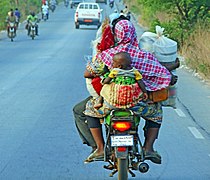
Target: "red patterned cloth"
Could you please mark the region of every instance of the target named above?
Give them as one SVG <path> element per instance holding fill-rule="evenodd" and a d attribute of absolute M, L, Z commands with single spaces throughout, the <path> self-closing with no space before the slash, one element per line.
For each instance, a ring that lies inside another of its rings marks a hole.
<path fill-rule="evenodd" d="M 128 52 L 130 55 L 132 59 L 132 66 L 139 70 L 143 77 L 143 80 L 145 84 L 147 90 L 152 91 L 160 90 L 169 86 L 171 79 L 171 75 L 169 71 L 163 66 L 159 63 L 159 61 L 155 58 L 153 54 L 144 51 L 139 49 L 138 44 L 135 28 L 131 22 L 126 20 L 121 20 L 116 24 L 115 29 L 115 35 L 119 44 L 116 47 L 108 49 L 96 55 L 97 60 L 104 63 L 110 68 L 112 68 L 112 59 L 114 55 L 118 52 Z"/>
<path fill-rule="evenodd" d="M 142 92 L 137 83 L 130 85 L 121 85 L 113 83 L 109 84 L 105 84 L 103 87 L 101 91 L 101 95 L 104 98 L 105 102 L 112 106 L 116 108 L 129 108 L 135 106 L 138 102 L 142 100 L 143 95 Z"/>
<path fill-rule="evenodd" d="M 104 30 L 102 34 L 101 42 L 97 45 L 97 48 L 100 52 L 110 48 L 114 46 L 114 37 L 112 33 L 111 28 L 109 25 L 106 25 Z"/>

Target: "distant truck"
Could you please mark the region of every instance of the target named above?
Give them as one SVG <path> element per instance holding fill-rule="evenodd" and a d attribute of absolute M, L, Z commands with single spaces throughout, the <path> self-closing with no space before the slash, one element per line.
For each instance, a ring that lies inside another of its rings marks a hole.
<path fill-rule="evenodd" d="M 97 25 L 98 29 L 99 28 L 102 22 L 102 9 L 100 9 L 100 7 L 98 3 L 82 2 L 84 3 L 79 3 L 75 12 L 74 18 L 75 24 L 75 28 L 78 29 L 79 29 L 80 25 Z"/>

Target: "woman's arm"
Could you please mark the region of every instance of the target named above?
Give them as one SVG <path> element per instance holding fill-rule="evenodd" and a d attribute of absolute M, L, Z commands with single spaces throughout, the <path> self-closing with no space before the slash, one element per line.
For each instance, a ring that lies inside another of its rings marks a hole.
<path fill-rule="evenodd" d="M 174 70 L 180 66 L 180 60 L 177 58 L 176 57 L 175 63 L 171 64 L 167 64 L 159 62 L 161 63 L 159 64 L 162 64 L 164 66 L 170 71 Z"/>
<path fill-rule="evenodd" d="M 87 78 L 94 78 L 94 75 L 93 75 L 86 69 L 84 73 L 84 77 Z"/>

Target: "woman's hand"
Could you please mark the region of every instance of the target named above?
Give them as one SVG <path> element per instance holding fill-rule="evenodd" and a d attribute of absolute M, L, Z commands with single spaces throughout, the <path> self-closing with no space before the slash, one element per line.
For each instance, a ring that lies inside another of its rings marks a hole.
<path fill-rule="evenodd" d="M 143 93 L 143 101 L 146 101 L 148 99 L 148 95 L 145 91 L 145 93 Z"/>
<path fill-rule="evenodd" d="M 93 75 L 86 69 L 84 73 L 84 77 L 87 78 L 94 78 L 94 75 Z"/>
<path fill-rule="evenodd" d="M 170 85 L 172 85 L 176 84 L 178 80 L 178 76 L 171 73 L 171 80 Z"/>

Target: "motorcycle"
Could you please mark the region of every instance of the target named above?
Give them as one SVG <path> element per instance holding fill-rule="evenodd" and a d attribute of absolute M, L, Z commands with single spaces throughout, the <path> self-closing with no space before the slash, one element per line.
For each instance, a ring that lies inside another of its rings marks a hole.
<path fill-rule="evenodd" d="M 145 158 L 143 151 L 143 146 L 141 142 L 140 138 L 138 134 L 138 126 L 140 122 L 140 118 L 136 116 L 133 111 L 124 109 L 117 110 L 112 110 L 108 116 L 105 119 L 106 139 L 104 151 L 104 161 L 110 164 L 103 167 L 106 169 L 112 170 L 110 177 L 111 177 L 118 172 L 118 180 L 128 180 L 128 173 L 130 173 L 132 177 L 136 177 L 132 170 L 138 170 L 142 173 L 146 173 L 149 169 L 149 165 L 144 162 Z"/>
<path fill-rule="evenodd" d="M 64 4 L 66 8 L 67 8 L 69 4 L 69 0 L 64 0 Z"/>
<path fill-rule="evenodd" d="M 42 14 L 44 22 L 45 21 L 48 19 L 48 11 L 47 10 L 43 10 Z"/>
<path fill-rule="evenodd" d="M 8 36 L 11 40 L 12 42 L 13 40 L 16 36 L 16 23 L 14 22 L 8 22 L 8 27 L 9 25 L 8 30 L 8 35 L 7 33 Z"/>
<path fill-rule="evenodd" d="M 50 7 L 51 11 L 54 12 L 56 8 L 56 5 L 55 4 L 51 4 Z"/>
<path fill-rule="evenodd" d="M 37 26 L 36 22 L 30 22 L 29 28 L 30 28 L 29 32 L 30 30 L 30 34 L 29 34 L 33 41 L 36 35 L 36 24 Z"/>
<path fill-rule="evenodd" d="M 131 13 L 129 11 L 126 16 L 126 17 L 129 21 L 131 18 Z"/>
<path fill-rule="evenodd" d="M 114 4 L 114 0 L 110 0 L 109 4 L 110 8 L 113 8 Z"/>

